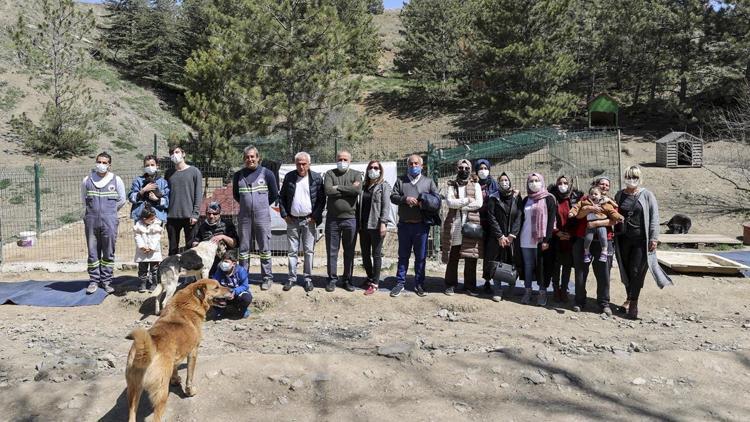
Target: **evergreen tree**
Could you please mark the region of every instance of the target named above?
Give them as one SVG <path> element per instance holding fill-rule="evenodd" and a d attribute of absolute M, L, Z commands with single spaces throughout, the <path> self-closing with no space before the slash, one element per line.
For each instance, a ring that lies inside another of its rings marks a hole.
<path fill-rule="evenodd" d="M 381 47 L 381 41 L 371 15 L 368 11 L 368 0 L 335 0 L 338 17 L 341 22 L 346 28 L 344 35 L 339 41 L 346 45 L 349 66 L 352 73 L 371 74 L 376 73 Z"/>
<path fill-rule="evenodd" d="M 383 14 L 384 12 L 384 7 L 383 0 L 368 0 L 367 3 L 368 3 L 367 8 L 368 12 L 372 14 Z"/>
<path fill-rule="evenodd" d="M 38 124 L 33 122 L 24 115 L 12 121 L 12 126 L 23 136 L 26 147 L 32 151 L 66 158 L 89 153 L 94 150 L 92 125 L 96 115 L 96 104 L 92 101 L 89 89 L 82 85 L 82 71 L 89 57 L 85 39 L 95 27 L 93 11 L 80 11 L 72 0 L 33 0 L 26 15 L 20 16 L 16 25 L 11 31 L 16 50 L 23 65 L 30 71 L 34 88 L 48 96 L 49 100 Z"/>

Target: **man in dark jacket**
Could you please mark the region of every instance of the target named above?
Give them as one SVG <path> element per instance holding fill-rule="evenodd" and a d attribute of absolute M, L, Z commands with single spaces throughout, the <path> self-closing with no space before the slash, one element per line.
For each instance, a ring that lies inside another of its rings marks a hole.
<path fill-rule="evenodd" d="M 197 246 L 199 242 L 210 240 L 220 245 L 208 276 L 211 278 L 216 271 L 218 264 L 225 251 L 235 249 L 238 243 L 238 238 L 235 226 L 231 220 L 223 220 L 221 217 L 221 207 L 220 203 L 213 201 L 207 206 L 205 219 L 199 226 L 194 237 L 189 243 L 191 248 Z"/>
<path fill-rule="evenodd" d="M 304 287 L 307 292 L 311 291 L 313 287 L 311 275 L 313 266 L 314 250 L 316 239 L 316 228 L 322 221 L 323 211 L 326 204 L 326 198 L 322 176 L 310 170 L 311 158 L 307 152 L 300 152 L 295 155 L 296 171 L 287 172 L 281 185 L 279 206 L 280 214 L 286 221 L 288 242 L 288 273 L 289 277 L 283 288 L 286 291 L 290 290 L 297 281 L 297 275 L 296 271 L 300 241 L 302 242 L 304 253 L 304 275 L 305 283 Z"/>

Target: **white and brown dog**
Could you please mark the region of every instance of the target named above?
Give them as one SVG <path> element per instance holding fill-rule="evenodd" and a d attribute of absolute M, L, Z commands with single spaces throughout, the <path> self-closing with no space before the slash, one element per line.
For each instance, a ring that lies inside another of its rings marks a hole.
<path fill-rule="evenodd" d="M 209 240 L 201 242 L 194 247 L 178 255 L 169 256 L 162 261 L 159 266 L 159 284 L 152 294 L 155 299 L 155 314 L 159 315 L 162 309 L 174 294 L 179 284 L 179 276 L 194 276 L 198 279 L 207 279 L 212 265 L 217 252 L 218 244 Z M 165 292 L 164 298 L 161 302 L 158 297 Z"/>

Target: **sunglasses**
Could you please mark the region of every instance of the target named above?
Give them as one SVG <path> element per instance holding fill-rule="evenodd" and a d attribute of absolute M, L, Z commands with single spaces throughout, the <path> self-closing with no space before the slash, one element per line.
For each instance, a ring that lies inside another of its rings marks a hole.
<path fill-rule="evenodd" d="M 206 214 L 208 215 L 206 216 L 213 216 L 220 215 L 220 213 L 210 212 Z"/>
<path fill-rule="evenodd" d="M 380 167 L 374 166 L 370 167 L 369 166 L 368 170 L 372 169 L 373 170 L 380 170 Z"/>
<path fill-rule="evenodd" d="M 458 167 L 459 170 L 470 170 L 470 167 Z"/>

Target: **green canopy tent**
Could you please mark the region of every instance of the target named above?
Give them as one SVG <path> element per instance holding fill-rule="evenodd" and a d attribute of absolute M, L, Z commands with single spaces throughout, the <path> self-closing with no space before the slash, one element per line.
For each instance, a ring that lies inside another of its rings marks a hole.
<path fill-rule="evenodd" d="M 597 95 L 593 100 L 589 102 L 588 108 L 589 114 L 589 127 L 619 127 L 619 105 L 615 99 L 606 94 L 602 93 Z"/>

